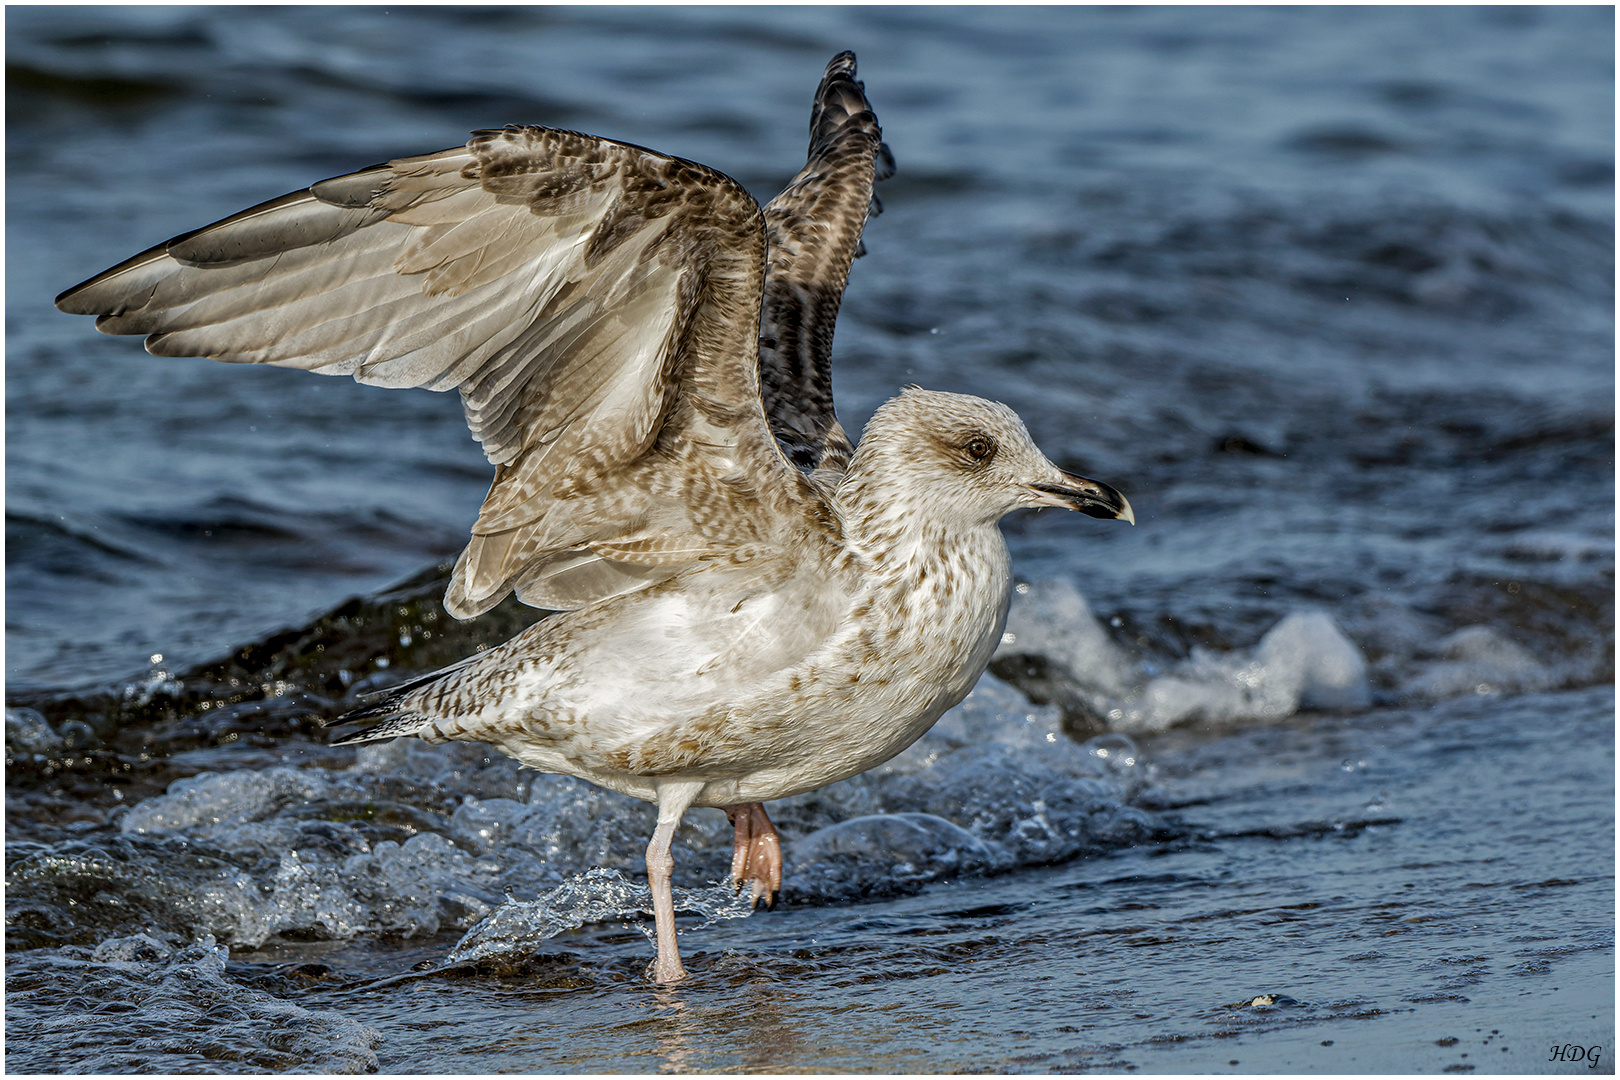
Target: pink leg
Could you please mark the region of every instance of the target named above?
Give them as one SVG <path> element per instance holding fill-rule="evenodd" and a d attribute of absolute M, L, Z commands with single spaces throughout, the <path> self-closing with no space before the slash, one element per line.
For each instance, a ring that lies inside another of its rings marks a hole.
<path fill-rule="evenodd" d="M 780 888 L 782 877 L 782 858 L 778 833 L 767 816 L 762 804 L 754 802 L 724 808 L 734 827 L 734 851 L 731 876 L 734 889 L 740 890 L 744 882 L 750 883 L 752 901 L 757 902 L 763 897 L 767 908 L 771 905 L 774 895 Z"/>
<path fill-rule="evenodd" d="M 686 973 L 680 959 L 676 939 L 671 879 L 674 862 L 670 850 L 674 833 L 685 810 L 703 787 L 702 782 L 678 782 L 660 785 L 658 791 L 658 823 L 646 853 L 648 879 L 653 903 L 657 943 L 654 980 L 660 983 L 671 983 L 683 979 Z"/>

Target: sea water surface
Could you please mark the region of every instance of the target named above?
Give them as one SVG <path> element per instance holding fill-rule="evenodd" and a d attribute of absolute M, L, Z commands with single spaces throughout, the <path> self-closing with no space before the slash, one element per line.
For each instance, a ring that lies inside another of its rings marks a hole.
<path fill-rule="evenodd" d="M 1614 1071 L 1613 14 L 1609 8 L 30 8 L 8 8 L 6 1059 L 10 1072 L 363 1071 Z M 327 748 L 319 725 L 373 690 L 497 642 L 540 615 L 511 603 L 468 625 L 444 615 L 438 597 L 491 476 L 450 395 L 382 390 L 299 372 L 154 358 L 50 307 L 60 290 L 156 242 L 323 177 L 463 142 L 468 130 L 518 122 L 584 129 L 708 163 L 767 199 L 802 163 L 810 95 L 828 58 L 851 47 L 897 161 L 838 322 L 836 392 L 850 431 L 905 383 L 987 395 L 1014 406 L 1054 461 L 1124 490 L 1138 512 L 1137 529 L 1049 512 L 1005 521 L 1019 585 L 1002 650 L 972 696 L 888 766 L 771 807 L 785 840 L 788 878 L 776 908 L 751 913 L 722 887 L 730 832 L 718 812 L 693 811 L 675 843 L 688 982 L 652 986 L 642 861 L 651 808 L 468 746 Z"/>

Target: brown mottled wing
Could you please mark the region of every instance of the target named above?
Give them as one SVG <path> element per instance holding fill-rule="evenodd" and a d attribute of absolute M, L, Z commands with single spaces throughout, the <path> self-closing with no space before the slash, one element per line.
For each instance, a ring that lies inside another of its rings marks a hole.
<path fill-rule="evenodd" d="M 299 367 L 379 385 L 460 389 L 467 420 L 498 472 L 445 600 L 451 613 L 466 618 L 491 608 L 511 590 L 538 607 L 572 608 L 657 581 L 700 558 L 773 549 L 823 511 L 811 488 L 780 454 L 763 416 L 755 362 L 764 250 L 762 217 L 756 203 L 731 179 L 697 164 L 577 133 L 532 127 L 477 132 L 465 147 L 397 161 L 315 184 L 149 250 L 64 293 L 56 302 L 63 311 L 98 315 L 97 328 L 113 334 L 144 334 L 151 353 Z"/>
<path fill-rule="evenodd" d="M 760 345 L 761 380 L 767 417 L 782 451 L 804 471 L 827 468 L 843 471 L 853 449 L 834 413 L 829 362 L 835 323 L 852 260 L 863 252 L 861 238 L 865 222 L 881 210 L 871 187 L 893 173 L 893 162 L 856 74 L 855 54 L 846 51 L 830 61 L 817 92 L 810 124 L 810 148 L 807 163 L 786 189 L 765 207 L 768 255 Z"/>

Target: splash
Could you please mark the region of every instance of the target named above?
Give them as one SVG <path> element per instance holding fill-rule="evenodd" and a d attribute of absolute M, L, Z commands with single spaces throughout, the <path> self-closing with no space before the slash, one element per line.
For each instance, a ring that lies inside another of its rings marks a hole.
<path fill-rule="evenodd" d="M 69 946 L 57 952 L 38 950 L 13 954 L 7 962 L 7 1070 L 13 1072 L 94 1073 L 296 1072 L 353 1074 L 378 1070 L 375 1048 L 382 1039 L 376 1032 L 336 1013 L 307 1009 L 235 982 L 226 975 L 227 951 L 210 937 L 178 949 L 152 933 L 106 939 L 93 949 Z"/>
<path fill-rule="evenodd" d="M 280 766 L 197 774 L 123 811 L 116 835 L 48 844 L 14 844 L 6 881 L 12 911 L 47 940 L 97 940 L 126 932 L 129 909 L 143 911 L 155 929 L 187 940 L 206 935 L 235 946 L 255 947 L 276 939 L 343 940 L 381 932 L 418 937 L 482 927 L 457 954 L 513 955 L 570 927 L 635 916 L 646 908 L 645 888 L 600 867 L 639 869 L 656 816 L 653 808 L 572 778 L 531 772 L 483 747 L 466 744 L 431 746 L 409 739 L 363 748 L 350 768 Z M 771 804 L 788 859 L 785 891 L 797 901 L 847 900 L 920 888 L 929 881 L 1041 864 L 1133 843 L 1166 826 L 1133 803 L 1149 780 L 1130 741 L 1114 734 L 1080 745 L 1065 733 L 1059 709 L 1033 705 L 1014 688 L 989 675 L 912 748 L 878 769 L 827 788 Z M 689 812 L 676 838 L 679 904 L 708 918 L 735 918 L 745 910 L 725 890 L 701 887 L 728 872 L 733 832 L 717 810 Z M 510 895 L 542 897 L 518 905 Z"/>
<path fill-rule="evenodd" d="M 1154 662 L 1131 658 L 1110 638 L 1073 585 L 1064 580 L 1019 587 L 998 656 L 1037 655 L 1056 665 L 1088 711 L 1103 719 L 1110 730 L 1133 733 L 1158 732 L 1190 721 L 1226 726 L 1248 720 L 1275 720 L 1305 709 L 1359 709 L 1369 707 L 1372 697 L 1367 664 L 1361 652 L 1324 611 L 1304 610 L 1289 614 L 1273 627 L 1252 650 L 1218 652 L 1195 645 L 1189 657 L 1161 674 Z"/>
<path fill-rule="evenodd" d="M 449 953 L 446 964 L 485 960 L 517 960 L 533 954 L 543 942 L 564 932 L 590 924 L 626 920 L 653 913 L 649 889 L 611 869 L 596 867 L 575 876 L 533 901 L 508 901 L 471 929 Z M 707 889 L 674 888 L 674 909 L 705 915 L 704 927 L 716 921 L 746 917 L 754 909 L 750 899 L 718 884 Z M 646 927 L 637 921 L 638 927 L 646 934 Z"/>

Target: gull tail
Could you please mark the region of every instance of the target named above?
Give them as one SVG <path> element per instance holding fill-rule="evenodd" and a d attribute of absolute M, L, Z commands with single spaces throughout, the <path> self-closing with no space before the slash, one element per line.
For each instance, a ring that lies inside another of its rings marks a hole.
<path fill-rule="evenodd" d="M 415 735 L 425 730 L 428 724 L 428 718 L 406 713 L 373 719 L 373 725 L 344 733 L 328 742 L 333 746 L 343 746 Z M 345 715 L 337 719 L 334 724 L 347 726 L 352 722 L 364 723 L 370 710 L 363 709 Z"/>
<path fill-rule="evenodd" d="M 323 722 L 323 726 L 348 729 L 330 741 L 329 745 L 340 746 L 407 736 L 430 736 L 436 733 L 433 728 L 433 718 L 418 709 L 410 700 L 418 690 L 436 683 L 482 658 L 483 654 L 475 654 L 447 667 L 414 677 L 396 685 L 366 696 L 372 699 L 365 704 L 330 721 Z"/>
<path fill-rule="evenodd" d="M 331 721 L 330 725 L 338 729 L 329 745 L 348 745 L 417 734 L 428 726 L 430 718 L 411 709 L 406 700 L 414 690 L 437 679 L 440 673 L 436 672 L 371 695 L 373 700 Z"/>

